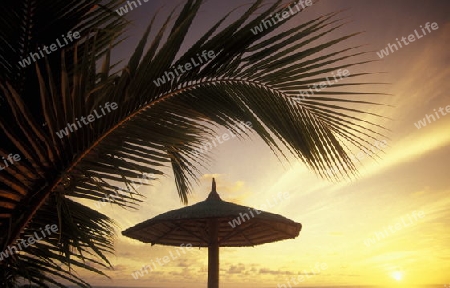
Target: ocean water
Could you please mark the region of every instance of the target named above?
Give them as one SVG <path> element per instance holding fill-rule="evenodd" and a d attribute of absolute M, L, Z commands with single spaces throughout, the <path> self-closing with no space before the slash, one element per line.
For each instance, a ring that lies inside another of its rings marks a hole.
<path fill-rule="evenodd" d="M 332 285 L 324 286 L 292 286 L 292 288 L 446 288 L 444 284 L 437 284 L 433 285 L 419 285 L 415 286 L 407 285 L 402 285 L 380 286 L 365 286 L 361 285 L 361 286 L 357 285 L 351 286 L 330 286 Z M 151 288 L 179 288 L 179 286 L 92 286 L 95 288 Z M 277 288 L 273 285 L 271 286 L 267 286 L 253 287 L 256 288 Z M 231 286 L 227 285 L 226 288 L 242 288 L 242 286 Z M 206 283 L 198 286 L 200 288 L 207 287 Z"/>

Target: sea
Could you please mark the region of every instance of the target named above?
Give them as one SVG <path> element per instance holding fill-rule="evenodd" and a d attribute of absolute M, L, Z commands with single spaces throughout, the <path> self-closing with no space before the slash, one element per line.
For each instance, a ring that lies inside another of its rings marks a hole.
<path fill-rule="evenodd" d="M 446 288 L 450 287 L 448 283 L 446 287 L 445 284 L 436 284 L 434 285 L 419 285 L 415 286 L 407 285 L 400 285 L 378 286 L 357 286 L 359 285 L 351 286 L 329 286 L 331 285 L 325 286 L 292 286 L 292 288 Z M 186 286 L 91 286 L 94 288 L 182 288 Z M 242 286 L 235 286 L 227 285 L 223 288 L 242 288 Z M 277 288 L 273 285 L 271 286 L 265 286 L 253 287 L 256 288 Z M 206 282 L 205 284 L 199 285 L 199 287 L 206 287 Z M 77 288 L 74 286 L 68 286 L 72 288 Z M 249 285 L 244 287 L 250 287 Z"/>

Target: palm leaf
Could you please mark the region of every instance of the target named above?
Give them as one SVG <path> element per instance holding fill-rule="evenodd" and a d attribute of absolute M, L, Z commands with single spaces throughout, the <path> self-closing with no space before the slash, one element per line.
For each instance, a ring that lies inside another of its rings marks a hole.
<path fill-rule="evenodd" d="M 16 150 L 24 159 L 0 173 L 0 244 L 5 248 L 19 238 L 28 235 L 52 219 L 58 219 L 62 232 L 59 238 L 50 238 L 9 259 L 3 276 L 9 286 L 18 276 L 43 286 L 56 282 L 53 277 L 66 279 L 82 287 L 89 285 L 72 274 L 73 266 L 102 274 L 101 270 L 92 268 L 88 262 L 109 266 L 107 254 L 112 252 L 113 222 L 99 213 L 73 201 L 80 198 L 96 201 L 115 195 L 113 203 L 123 207 L 133 208 L 142 200 L 141 195 L 130 187 L 131 182 L 140 178 L 144 172 L 155 177 L 163 174 L 167 166 L 172 168 L 180 199 L 185 203 L 209 156 L 196 152 L 220 125 L 235 132 L 238 123 L 251 122 L 253 131 L 281 158 L 289 159 L 292 155 L 324 178 L 328 169 L 338 167 L 337 179 L 354 175 L 358 171 L 348 155 L 347 144 L 362 148 L 369 146 L 369 140 L 381 135 L 382 127 L 364 118 L 370 114 L 362 107 L 379 104 L 373 100 L 365 100 L 360 97 L 378 97 L 378 93 L 354 93 L 346 90 L 317 92 L 314 96 L 298 101 L 298 92 L 324 79 L 331 72 L 369 63 L 360 46 L 336 51 L 335 47 L 358 35 L 335 36 L 344 23 L 339 12 L 329 13 L 290 29 L 277 33 L 281 22 L 255 35 L 250 30 L 272 14 L 282 11 L 281 1 L 263 9 L 261 1 L 256 1 L 236 20 L 230 22 L 228 14 L 209 30 L 185 52 L 181 51 L 184 40 L 203 1 L 188 0 L 180 9 L 174 9 L 158 30 L 153 19 L 129 61 L 120 72 L 112 73 L 117 63 L 110 64 L 111 49 L 121 41 L 120 37 L 124 24 L 110 14 L 119 3 L 113 0 L 102 8 L 86 11 L 88 4 L 78 11 L 78 21 L 67 21 L 65 28 L 79 27 L 86 35 L 81 42 L 33 66 L 35 72 L 19 79 L 12 77 L 15 71 L 5 73 L 0 89 L 9 112 L 0 114 L 0 132 L 5 140 L 0 147 L 1 156 Z M 174 67 L 188 63 L 203 51 L 214 51 L 215 58 L 158 86 L 153 81 Z M 87 124 L 83 125 L 61 138 L 55 133 L 99 109 L 108 103 L 116 102 L 118 108 Z M 366 73 L 354 73 L 334 87 L 344 88 L 370 84 L 360 80 Z M 146 49 L 148 35 L 155 29 L 155 36 Z M 26 90 L 20 89 L 23 80 L 30 84 Z M 219 28 L 227 19 L 230 23 L 220 31 Z M 129 188 L 118 190 L 121 181 Z M 102 65 L 97 65 L 100 56 L 105 56 Z M 10 41 L 9 36 L 0 35 L 1 40 Z M 1 65 L 13 67 L 10 61 Z M 57 10 L 69 7 L 61 4 Z M 57 260 L 62 266 L 49 262 Z M 22 49 L 18 55 L 29 50 Z M 251 134 L 240 134 L 244 138 Z"/>

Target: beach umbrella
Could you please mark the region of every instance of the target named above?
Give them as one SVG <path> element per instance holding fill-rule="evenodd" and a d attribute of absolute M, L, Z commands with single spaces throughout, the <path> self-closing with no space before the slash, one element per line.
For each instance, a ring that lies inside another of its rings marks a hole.
<path fill-rule="evenodd" d="M 212 190 L 206 200 L 190 206 L 164 213 L 136 225 L 123 231 L 122 235 L 147 243 L 174 246 L 189 243 L 194 247 L 208 247 L 208 288 L 219 288 L 219 247 L 236 247 L 253 246 L 298 237 L 302 225 L 280 215 L 267 212 L 221 200 L 216 190 L 216 185 L 214 177 L 212 183 Z M 238 222 L 232 220 L 240 219 Z"/>

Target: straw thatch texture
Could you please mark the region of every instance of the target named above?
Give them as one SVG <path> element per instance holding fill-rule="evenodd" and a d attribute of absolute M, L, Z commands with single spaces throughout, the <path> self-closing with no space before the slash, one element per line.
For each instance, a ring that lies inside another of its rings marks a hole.
<path fill-rule="evenodd" d="M 280 215 L 257 210 L 249 207 L 239 205 L 221 200 L 217 193 L 214 190 L 206 200 L 193 205 L 179 209 L 166 212 L 136 225 L 124 231 L 123 235 L 133 238 L 145 243 L 160 244 L 174 246 L 178 246 L 184 243 L 189 243 L 196 247 L 207 247 L 209 243 L 208 221 L 212 219 L 217 219 L 219 228 L 219 247 L 233 247 L 252 246 L 297 237 L 302 227 L 302 225 L 286 218 Z M 241 223 L 233 228 L 230 224 L 235 219 L 239 219 Z"/>

